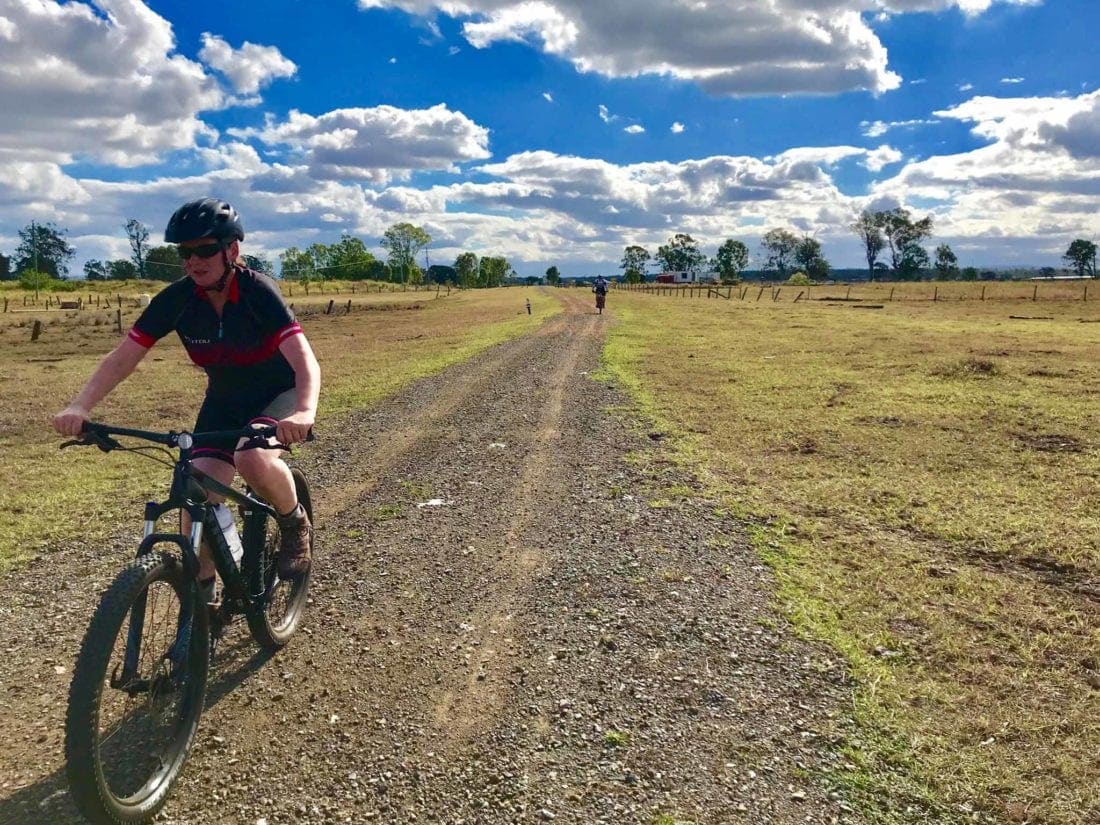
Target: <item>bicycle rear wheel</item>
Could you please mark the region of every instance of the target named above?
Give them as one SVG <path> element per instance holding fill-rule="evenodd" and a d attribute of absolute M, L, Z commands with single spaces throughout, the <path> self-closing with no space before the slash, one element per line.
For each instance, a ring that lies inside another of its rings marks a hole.
<path fill-rule="evenodd" d="M 308 598 L 308 590 L 311 572 L 290 581 L 283 581 L 278 574 L 277 558 L 281 537 L 278 522 L 272 517 L 264 516 L 246 522 L 245 547 L 259 546 L 260 550 L 252 556 L 256 561 L 248 572 L 249 586 L 252 593 L 263 593 L 261 608 L 248 611 L 247 616 L 250 632 L 258 644 L 266 650 L 275 651 L 284 647 L 296 631 L 304 613 Z M 308 484 L 300 469 L 292 468 L 292 473 L 299 501 L 313 523 L 312 501 Z"/>
<path fill-rule="evenodd" d="M 203 705 L 209 662 L 209 635 L 206 609 L 177 559 L 166 553 L 142 557 L 121 572 L 107 591 L 89 625 L 75 667 L 69 695 L 65 740 L 66 770 L 74 802 L 85 817 L 93 823 L 147 823 L 164 804 L 183 767 L 196 732 Z"/>

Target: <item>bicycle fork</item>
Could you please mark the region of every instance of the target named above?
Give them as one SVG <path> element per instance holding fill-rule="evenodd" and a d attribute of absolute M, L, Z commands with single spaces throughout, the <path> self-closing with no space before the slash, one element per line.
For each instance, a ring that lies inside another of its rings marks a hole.
<path fill-rule="evenodd" d="M 174 534 L 155 534 L 156 515 L 149 510 L 157 506 L 151 502 L 146 507 L 145 533 L 137 553 L 137 558 L 148 555 L 156 544 L 165 541 L 177 543 L 181 547 L 188 589 L 181 599 L 176 626 L 176 633 L 167 657 L 170 666 L 169 677 L 174 685 L 184 671 L 194 628 L 195 608 L 198 599 L 197 562 L 194 548 L 198 548 L 202 537 L 203 519 L 192 516 L 190 548 L 185 546 L 181 536 Z M 150 690 L 153 672 L 149 678 L 138 678 L 142 651 L 141 646 L 148 600 L 148 589 L 143 589 L 131 609 L 121 675 L 116 667 L 110 679 L 111 688 L 123 690 L 131 696 Z"/>

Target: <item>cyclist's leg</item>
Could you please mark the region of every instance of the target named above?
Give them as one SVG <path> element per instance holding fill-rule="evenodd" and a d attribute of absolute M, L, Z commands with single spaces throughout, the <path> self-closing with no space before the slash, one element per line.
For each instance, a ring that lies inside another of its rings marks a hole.
<path fill-rule="evenodd" d="M 193 453 L 193 465 L 219 482 L 228 485 L 232 484 L 236 470 L 234 466 L 233 441 L 214 441 L 207 439 L 197 439 Z M 222 399 L 217 399 L 207 396 L 204 400 L 195 423 L 194 432 L 200 432 L 232 429 L 242 427 L 247 420 L 236 405 Z M 205 537 L 200 547 L 199 560 L 200 564 L 199 581 L 212 590 L 212 582 L 216 572 L 208 542 Z M 190 530 L 190 517 L 182 511 L 182 527 L 186 536 Z M 214 505 L 223 501 L 223 497 L 211 493 L 209 499 Z"/>
<path fill-rule="evenodd" d="M 239 472 L 249 486 L 282 515 L 293 511 L 298 503 L 291 471 L 282 458 L 283 451 L 272 449 L 239 449 L 247 443 L 243 438 L 238 444 L 233 459 Z M 250 416 L 246 423 L 273 424 L 292 413 L 296 405 L 296 391 L 292 389 L 279 394 Z M 269 439 L 269 443 L 275 443 L 275 439 Z"/>
<path fill-rule="evenodd" d="M 299 501 L 290 469 L 282 459 L 282 451 L 263 449 L 240 449 L 244 444 L 243 440 L 234 456 L 238 470 L 249 485 L 276 510 L 281 534 L 279 554 L 280 576 L 285 579 L 306 574 L 311 563 L 312 525 L 307 514 Z M 276 397 L 265 406 L 262 414 L 254 419 L 252 423 L 272 424 L 292 413 L 296 405 L 296 390 L 289 390 Z"/>

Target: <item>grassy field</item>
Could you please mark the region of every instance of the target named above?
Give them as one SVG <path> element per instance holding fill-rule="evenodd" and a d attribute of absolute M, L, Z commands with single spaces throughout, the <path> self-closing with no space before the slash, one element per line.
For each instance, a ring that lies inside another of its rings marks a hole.
<path fill-rule="evenodd" d="M 616 291 L 610 302 L 615 323 L 606 351 L 607 367 L 639 399 L 656 427 L 669 433 L 680 459 L 702 470 L 732 511 L 748 520 L 753 541 L 777 571 L 784 608 L 803 633 L 826 641 L 846 657 L 858 684 L 847 740 L 848 769 L 834 780 L 876 822 L 971 822 L 1092 823 L 1100 821 L 1100 560 L 1096 501 L 1100 460 L 1100 303 L 1046 301 L 888 302 L 883 310 L 854 311 L 852 303 L 816 301 L 693 300 Z M 675 491 L 656 490 L 652 496 L 675 499 Z"/>
<path fill-rule="evenodd" d="M 7 481 L 0 518 L 0 572 L 35 553 L 47 551 L 53 538 L 81 534 L 91 543 L 106 535 L 112 525 L 100 523 L 101 501 L 122 498 L 136 502 L 165 492 L 168 476 L 125 455 L 57 451 L 60 440 L 49 426 L 50 419 L 77 391 L 103 355 L 119 343 L 113 312 L 0 313 L 0 449 L 0 472 Z M 318 431 L 324 436 L 324 418 L 353 407 L 369 405 L 415 379 L 465 359 L 490 346 L 533 329 L 561 310 L 552 291 L 513 288 L 439 293 L 354 294 L 352 314 L 323 314 L 330 294 L 306 301 L 295 295 L 296 309 L 323 368 L 323 389 Z M 159 342 L 132 377 L 94 411 L 95 419 L 123 425 L 159 429 L 191 427 L 205 386 L 205 377 L 189 361 L 174 334 Z M 123 327 L 127 330 L 140 311 L 124 296 Z M 46 323 L 39 340 L 32 344 L 29 331 L 35 317 Z M 528 317 L 523 303 L 530 297 L 534 313 Z M 141 518 L 136 504 L 133 518 Z"/>

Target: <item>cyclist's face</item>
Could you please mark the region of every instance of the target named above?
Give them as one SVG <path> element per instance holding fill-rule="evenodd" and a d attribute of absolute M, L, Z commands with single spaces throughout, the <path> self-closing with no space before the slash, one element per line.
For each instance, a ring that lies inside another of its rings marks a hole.
<path fill-rule="evenodd" d="M 199 286 L 206 287 L 215 285 L 222 275 L 225 267 L 225 257 L 220 253 L 205 258 L 195 253 L 182 261 L 185 273 L 195 281 Z M 204 248 L 215 242 L 213 238 L 202 238 L 196 240 L 183 242 L 179 245 L 184 248 Z M 224 249 L 229 261 L 235 261 L 239 252 L 239 243 L 235 241 Z"/>

